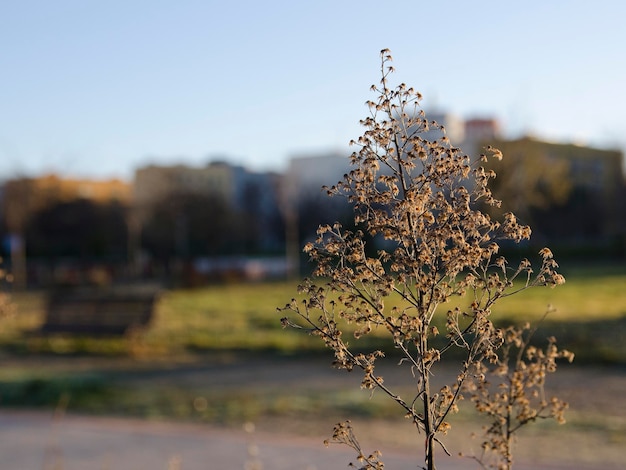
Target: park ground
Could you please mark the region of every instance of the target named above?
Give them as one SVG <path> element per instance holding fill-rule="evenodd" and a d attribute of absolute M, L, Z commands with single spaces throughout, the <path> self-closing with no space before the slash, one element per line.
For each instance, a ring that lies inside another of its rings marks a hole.
<path fill-rule="evenodd" d="M 281 329 L 277 307 L 286 304 L 297 289 L 293 283 L 212 286 L 204 289 L 164 291 L 153 320 L 147 332 L 120 338 L 95 338 L 40 335 L 44 305 L 42 293 L 30 292 L 15 296 L 17 311 L 3 320 L 0 339 L 0 469 L 29 468 L 68 470 L 83 468 L 121 469 L 150 468 L 178 469 L 211 468 L 226 469 L 261 468 L 268 470 L 345 468 L 355 455 L 344 446 L 323 447 L 336 422 L 350 418 L 365 452 L 381 450 L 388 469 L 419 468 L 422 440 L 392 401 L 359 388 L 360 376 L 331 368 L 331 352 L 307 335 Z M 547 379 L 547 392 L 570 403 L 566 424 L 560 426 L 549 420 L 530 425 L 520 433 L 516 446 L 517 469 L 619 469 L 626 460 L 626 269 L 622 266 L 602 266 L 565 271 L 567 283 L 560 288 L 531 290 L 514 303 L 504 303 L 497 313 L 504 322 L 540 319 L 548 303 L 557 308 L 538 332 L 539 338 L 555 334 L 560 346 L 576 352 L 574 364 L 563 363 Z M 451 421 L 453 427 L 445 441 L 453 456 L 444 463 L 449 470 L 478 468 L 471 460 L 456 457 L 459 451 L 469 454 L 479 448 L 480 439 L 469 436 L 481 429 L 467 399 Z M 410 373 L 391 358 L 379 368 L 387 384 L 396 385 L 402 394 L 410 394 Z M 456 374 L 452 366 L 444 363 L 433 379 L 444 382 Z"/>
<path fill-rule="evenodd" d="M 193 399 L 190 408 L 197 416 L 175 417 L 156 414 L 139 418 L 124 412 L 102 414 L 68 411 L 64 402 L 52 409 L 14 407 L 0 411 L 1 452 L 8 458 L 0 468 L 39 468 L 68 470 L 84 468 L 87 461 L 102 468 L 156 468 L 173 469 L 218 468 L 239 469 L 257 462 L 266 470 L 345 468 L 355 455 L 346 447 L 334 445 L 327 449 L 323 444 L 338 419 L 350 416 L 365 451 L 382 450 L 387 469 L 404 468 L 419 461 L 419 438 L 409 424 L 382 408 L 374 415 L 321 403 L 319 411 L 306 408 L 326 400 L 331 402 L 371 400 L 368 392 L 358 390 L 358 376 L 335 370 L 320 358 L 299 358 L 240 355 L 216 355 L 173 365 L 111 360 L 78 359 L 74 364 L 55 358 L 14 359 L 9 362 L 22 368 L 43 367 L 61 373 L 71 367 L 75 373 L 100 371 L 109 380 L 118 381 L 133 390 L 170 389 L 186 390 Z M 626 369 L 615 366 L 564 366 L 550 379 L 549 390 L 569 402 L 568 423 L 561 426 L 545 423 L 530 426 L 517 440 L 517 469 L 622 469 L 626 451 Z M 446 468 L 457 469 L 479 468 L 471 460 L 456 457 L 459 451 L 471 452 L 479 443 L 468 436 L 476 429 L 474 418 L 461 412 L 445 442 L 454 455 L 446 460 Z M 221 401 L 214 406 L 233 409 L 230 417 L 219 420 L 201 418 L 211 406 L 212 396 Z M 404 379 L 400 369 L 384 370 L 389 385 Z M 267 402 L 272 395 L 272 406 L 253 403 L 254 397 Z M 453 370 L 444 370 L 441 375 L 452 374 Z"/>

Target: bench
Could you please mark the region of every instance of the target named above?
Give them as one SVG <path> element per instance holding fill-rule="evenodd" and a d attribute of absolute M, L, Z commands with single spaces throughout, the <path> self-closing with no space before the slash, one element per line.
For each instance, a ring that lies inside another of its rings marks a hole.
<path fill-rule="evenodd" d="M 63 289 L 52 292 L 48 299 L 45 315 L 45 321 L 42 329 L 42 333 L 64 333 L 106 335 L 123 335 L 130 330 L 147 327 L 152 318 L 156 301 L 158 297 L 158 287 L 145 285 L 128 285 L 103 288 L 89 287 L 80 287 L 69 289 Z"/>

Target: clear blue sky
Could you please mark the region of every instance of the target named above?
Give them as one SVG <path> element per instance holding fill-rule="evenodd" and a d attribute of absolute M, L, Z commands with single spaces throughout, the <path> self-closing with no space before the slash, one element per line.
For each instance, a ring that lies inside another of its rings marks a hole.
<path fill-rule="evenodd" d="M 318 0 L 314 1 L 112 0 L 7 0 L 0 3 L 0 179 L 20 174 L 34 175 L 52 171 L 73 176 L 130 178 L 135 168 L 148 162 L 201 164 L 218 155 L 255 169 L 283 169 L 289 156 L 305 152 L 347 149 L 347 141 L 360 135 L 358 120 L 366 115 L 365 101 L 373 96 L 368 87 L 378 80 L 379 49 L 391 48 L 397 70 L 394 80 L 405 82 L 424 93 L 424 108 L 435 106 L 462 116 L 493 116 L 500 119 L 510 137 L 527 132 L 552 140 L 584 142 L 607 147 L 626 148 L 626 2 L 565 0 L 513 2 L 493 1 L 380 1 Z"/>

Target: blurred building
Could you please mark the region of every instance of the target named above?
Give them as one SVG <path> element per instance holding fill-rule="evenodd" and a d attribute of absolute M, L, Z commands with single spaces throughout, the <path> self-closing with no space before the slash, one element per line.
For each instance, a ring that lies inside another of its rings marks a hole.
<path fill-rule="evenodd" d="M 452 145 L 457 146 L 461 145 L 465 138 L 465 124 L 463 120 L 455 114 L 447 112 L 431 111 L 426 111 L 426 119 L 430 122 L 435 121 L 438 125 L 443 126 L 446 135 L 449 139 Z M 443 136 L 443 132 L 438 129 L 431 129 L 421 136 L 427 140 L 432 141 L 439 139 Z"/>
<path fill-rule="evenodd" d="M 296 155 L 290 158 L 288 167 L 284 177 L 281 205 L 285 217 L 287 253 L 294 276 L 300 269 L 300 261 L 304 241 L 314 238 L 318 226 L 323 223 L 331 223 L 340 219 L 347 205 L 344 198 L 330 198 L 321 187 L 326 186 L 330 187 L 342 180 L 344 175 L 351 170 L 350 158 L 348 153 L 334 152 L 325 153 Z"/>
<path fill-rule="evenodd" d="M 280 216 L 279 195 L 282 176 L 271 172 L 252 172 L 239 165 L 233 165 L 223 161 L 215 161 L 200 167 L 183 165 L 167 166 L 152 165 L 136 169 L 133 187 L 132 209 L 134 230 L 138 235 L 146 223 L 163 204 L 174 203 L 177 198 L 199 197 L 222 207 L 231 214 L 242 219 L 242 224 L 255 241 L 255 250 L 269 252 L 283 249 L 283 232 L 276 234 L 276 226 L 279 222 Z M 219 230 L 215 221 L 207 217 L 206 224 L 215 225 L 215 230 Z M 185 239 L 189 234 L 184 235 L 185 229 L 180 229 Z"/>
<path fill-rule="evenodd" d="M 133 210 L 142 222 L 151 213 L 154 207 L 173 195 L 184 193 L 219 196 L 226 201 L 234 201 L 236 192 L 236 173 L 244 169 L 226 164 L 214 163 L 203 167 L 192 167 L 184 165 L 166 166 L 160 166 L 152 165 L 140 168 L 135 171 L 132 200 Z"/>
<path fill-rule="evenodd" d="M 317 198 L 321 195 L 326 196 L 322 190 L 322 186 L 331 186 L 343 179 L 343 175 L 350 171 L 350 164 L 349 155 L 336 152 L 327 153 L 300 155 L 296 155 L 291 158 L 285 176 L 285 194 L 287 202 L 292 204 L 305 199 Z"/>
<path fill-rule="evenodd" d="M 491 144 L 502 138 L 502 133 L 499 121 L 493 118 L 470 118 L 464 122 L 464 135 L 461 146 L 463 150 L 471 156 L 476 157 L 485 151 L 480 147 Z"/>
<path fill-rule="evenodd" d="M 132 199 L 134 207 L 140 210 L 147 210 L 171 196 L 176 194 L 187 193 L 218 197 L 236 209 L 241 209 L 252 203 L 256 204 L 261 212 L 274 210 L 277 205 L 277 195 L 280 176 L 273 172 L 259 173 L 251 172 L 241 166 L 218 161 L 209 163 L 203 167 L 195 167 L 183 165 L 169 166 L 159 166 L 151 165 L 137 169 L 134 177 Z"/>

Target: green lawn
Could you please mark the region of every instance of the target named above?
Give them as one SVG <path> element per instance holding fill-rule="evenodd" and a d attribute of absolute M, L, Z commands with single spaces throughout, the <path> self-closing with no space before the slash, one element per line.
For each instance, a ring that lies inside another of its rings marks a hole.
<path fill-rule="evenodd" d="M 193 352 L 224 350 L 278 351 L 289 353 L 323 350 L 321 342 L 301 332 L 281 329 L 280 320 L 281 314 L 275 310 L 297 295 L 296 282 L 269 282 L 265 283 L 217 285 L 198 289 L 164 291 L 157 305 L 154 319 L 147 332 L 128 338 L 96 338 L 56 335 L 45 337 L 34 334 L 43 322 L 43 295 L 35 293 L 15 295 L 16 314 L 2 320 L 4 326 L 0 331 L 0 348 L 19 353 L 51 352 L 60 354 L 83 353 L 94 355 L 121 355 L 168 356 Z M 554 289 L 541 287 L 530 289 L 497 303 L 493 310 L 493 319 L 497 322 L 518 322 L 539 320 L 550 305 L 556 309 L 544 322 L 540 333 L 555 334 L 563 347 L 574 348 L 579 357 L 590 360 L 626 363 L 626 348 L 624 338 L 626 327 L 626 269 L 571 269 L 571 275 L 565 270 L 567 283 Z"/>
<path fill-rule="evenodd" d="M 499 302 L 493 311 L 496 315 L 516 320 L 531 320 L 541 318 L 549 304 L 556 310 L 549 315 L 550 321 L 568 322 L 572 321 L 589 322 L 618 319 L 626 316 L 626 266 L 622 269 L 608 268 L 604 271 L 598 268 L 585 270 L 580 268 L 564 269 L 566 277 L 566 284 L 553 289 L 543 287 L 533 288 Z"/>

